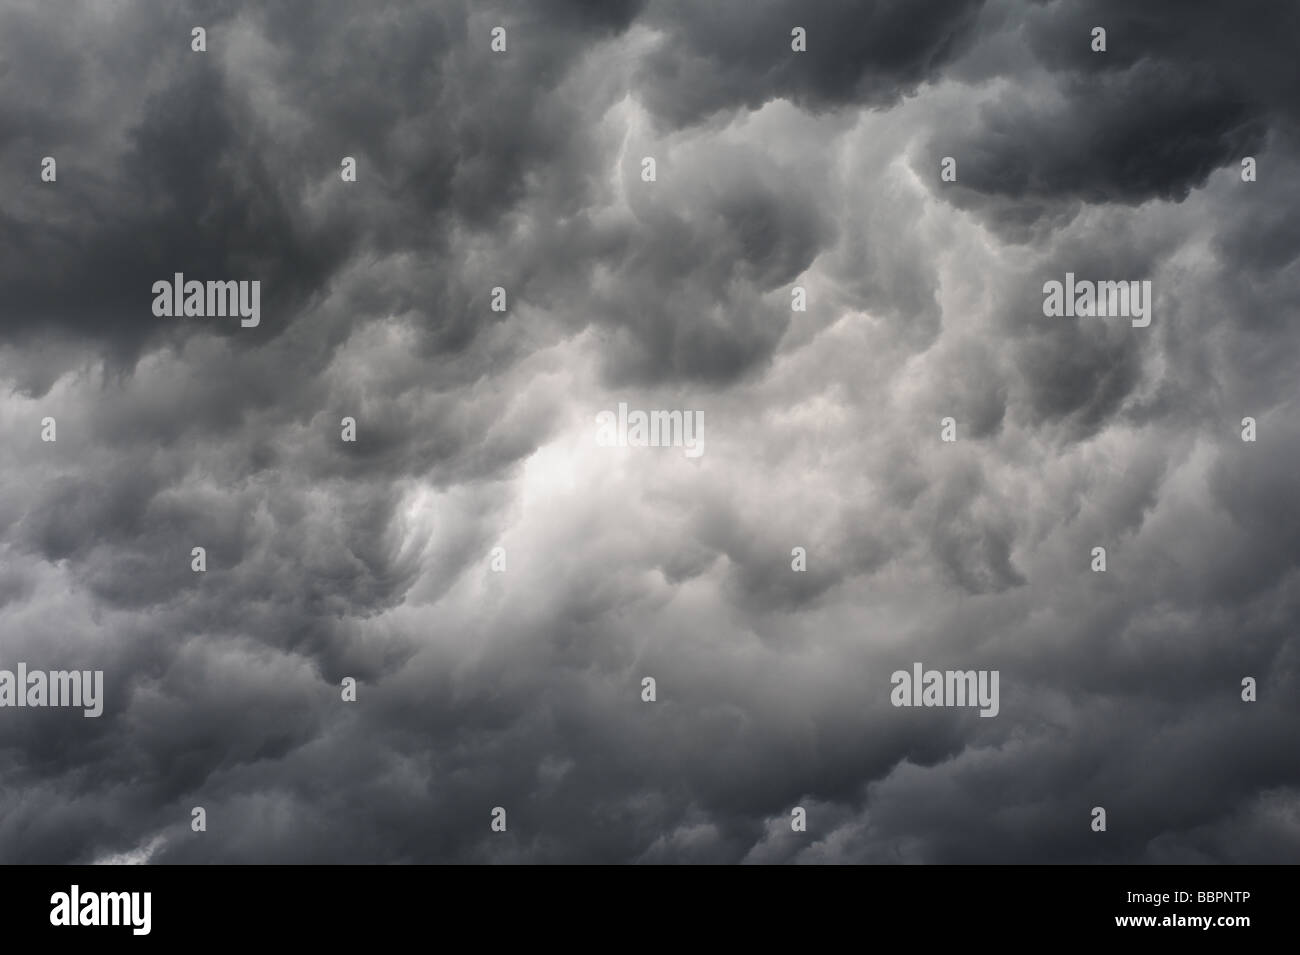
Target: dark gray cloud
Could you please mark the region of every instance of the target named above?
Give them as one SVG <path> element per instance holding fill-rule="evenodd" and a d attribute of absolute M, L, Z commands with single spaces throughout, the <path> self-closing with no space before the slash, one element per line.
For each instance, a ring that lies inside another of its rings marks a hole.
<path fill-rule="evenodd" d="M 103 668 L 105 713 L 0 709 L 0 860 L 22 862 L 1285 862 L 1300 859 L 1296 624 L 1297 276 L 1295 12 L 1268 5 L 988 2 L 405 2 L 76 6 L 72 15 L 31 0 L 0 10 L 0 441 L 0 667 Z M 173 274 L 262 281 L 262 324 L 153 317 L 151 284 Z M 1153 323 L 1044 317 L 1042 285 L 1064 276 L 1154 282 Z M 927 667 L 1000 670 L 1000 714 L 890 705 L 891 671 Z M 702 412 L 704 449 L 597 447 L 596 415 L 617 406 Z M 1108 28 L 1108 54 L 1087 50 L 1092 25 Z M 38 181 L 43 155 L 59 159 L 57 184 Z M 1108 808 L 1109 832 L 1089 831 L 1091 806 Z M 959 159 L 959 182 L 939 181 L 943 155 Z M 1244 153 L 1259 158 L 1258 182 L 1239 180 Z M 358 182 L 339 180 L 341 157 L 357 157 Z M 189 50 L 194 25 L 208 28 L 208 53 Z M 508 809 L 507 833 L 488 830 L 492 807 Z M 792 27 L 808 29 L 808 53 L 790 51 Z M 1242 677 L 1258 679 L 1258 703 L 1240 701 Z M 1107 573 L 1090 572 L 1092 547 L 1107 547 Z M 190 832 L 191 807 L 207 809 L 208 832 Z M 191 547 L 206 547 L 207 573 L 190 571 Z M 507 52 L 489 50 L 492 27 L 508 29 Z M 808 809 L 808 833 L 790 831 L 795 805 Z M 40 441 L 43 417 L 57 418 L 58 442 Z M 1245 415 L 1257 419 L 1258 441 L 1239 440 Z M 344 416 L 357 419 L 357 442 L 339 440 Z M 358 680 L 358 702 L 339 699 L 344 677 Z"/>
<path fill-rule="evenodd" d="M 639 77 L 648 107 L 674 125 L 694 121 L 722 108 L 756 107 L 773 98 L 786 98 L 807 109 L 820 110 L 848 105 L 887 108 L 931 78 L 969 44 L 983 0 L 860 0 L 844 3 L 833 0 L 788 0 L 755 4 L 737 0 L 698 5 L 684 0 L 661 0 L 648 10 L 648 24 L 663 33 L 663 41 L 649 57 Z M 805 30 L 808 56 L 792 53 L 792 30 Z"/>
<path fill-rule="evenodd" d="M 996 95 L 959 115 L 929 140 L 922 165 L 927 174 L 945 154 L 959 159 L 959 182 L 945 186 L 945 195 L 964 208 L 981 211 L 1009 235 L 1022 234 L 1026 222 L 1076 213 L 1081 204 L 1140 203 L 1153 199 L 1180 201 L 1205 184 L 1211 172 L 1267 149 L 1270 130 L 1295 135 L 1296 73 L 1275 37 L 1297 28 L 1296 11 L 1253 2 L 1230 8 L 1214 3 L 1073 3 L 1063 0 L 1028 4 L 1020 16 L 986 17 L 990 32 L 1013 32 L 1028 43 L 1016 48 L 1015 71 L 1025 82 L 1005 85 Z M 1106 31 L 1106 51 L 1092 50 L 1092 31 L 1099 27 Z M 980 69 L 991 74 L 998 67 L 983 63 Z"/>

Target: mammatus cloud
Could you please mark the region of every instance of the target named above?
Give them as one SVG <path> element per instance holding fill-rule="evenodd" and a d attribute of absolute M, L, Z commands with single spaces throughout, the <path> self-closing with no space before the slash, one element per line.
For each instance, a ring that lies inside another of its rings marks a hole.
<path fill-rule="evenodd" d="M 0 858 L 12 862 L 1284 862 L 1299 859 L 1296 598 L 1300 529 L 1293 511 L 1297 272 L 1294 13 L 1270 5 L 999 3 L 448 2 L 176 5 L 10 3 L 0 13 L 1 295 L 0 669 L 103 671 L 103 716 L 50 706 L 0 707 Z M 1044 315 L 1044 285 L 1069 273 L 1094 281 L 1151 281 L 1151 322 Z M 198 281 L 259 281 L 261 319 L 154 315 L 152 285 L 178 273 Z M 597 441 L 597 414 L 617 407 L 699 415 L 705 451 Z M 943 674 L 999 675 L 996 716 L 967 705 L 894 705 L 890 676 L 915 666 Z"/>

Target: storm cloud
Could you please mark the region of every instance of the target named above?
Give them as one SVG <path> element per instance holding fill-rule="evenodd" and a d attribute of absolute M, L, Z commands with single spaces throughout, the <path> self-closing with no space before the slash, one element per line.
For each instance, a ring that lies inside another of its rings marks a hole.
<path fill-rule="evenodd" d="M 0 707 L 0 862 L 980 862 L 1300 862 L 1300 517 L 1293 481 L 1300 450 L 1300 249 L 1295 10 L 1274 5 L 986 0 L 489 2 L 68 3 L 4 0 L 0 18 L 0 668 L 103 669 L 105 712 Z M 1153 322 L 1044 316 L 1043 284 L 1065 276 L 1153 282 Z M 260 280 L 262 322 L 154 315 L 151 286 L 179 272 L 195 280 Z M 1000 671 L 1001 711 L 892 706 L 890 674 L 926 668 Z M 598 444 L 595 416 L 619 406 L 700 413 L 705 451 Z M 1091 831 L 1092 807 L 1107 808 L 1108 832 Z"/>

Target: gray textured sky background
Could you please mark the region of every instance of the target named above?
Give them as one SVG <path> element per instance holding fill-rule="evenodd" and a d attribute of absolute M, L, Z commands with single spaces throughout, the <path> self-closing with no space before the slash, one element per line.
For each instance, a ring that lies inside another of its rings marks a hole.
<path fill-rule="evenodd" d="M 1275 3 L 727 0 L 238 4 L 0 1 L 0 667 L 104 669 L 106 712 L 0 709 L 0 860 L 206 862 L 1300 862 L 1300 514 L 1294 480 L 1300 455 L 1300 148 L 1299 6 Z M 1001 671 L 1001 713 L 891 707 L 889 673 L 912 665 Z M 1153 280 L 1153 323 L 1043 317 L 1041 283 L 1064 276 Z M 262 280 L 262 322 L 153 316 L 151 284 L 180 270 L 190 278 Z M 597 448 L 594 415 L 617 405 L 702 410 L 706 451 Z M 957 158 L 959 182 L 939 182 L 940 157 Z M 358 419 L 358 443 L 339 442 L 341 416 Z M 1240 182 L 1241 156 L 1258 157 L 1259 181 Z M 1240 702 L 1241 677 L 1259 679 L 1259 702 Z M 489 52 L 494 25 L 508 27 L 508 53 Z M 1108 574 L 1088 570 L 1095 545 L 1108 547 Z M 489 310 L 494 285 L 509 289 L 509 313 Z M 790 52 L 791 27 L 808 29 L 808 53 Z M 359 182 L 339 181 L 344 155 L 358 158 Z M 943 416 L 958 419 L 958 443 L 939 442 Z M 44 155 L 58 159 L 58 183 L 39 182 Z M 208 548 L 208 573 L 189 571 L 194 545 Z M 790 832 L 792 806 L 808 808 L 808 832 Z M 342 677 L 359 679 L 359 702 L 340 701 Z M 39 441 L 43 416 L 58 419 L 58 443 Z M 640 702 L 641 677 L 658 679 L 658 702 Z M 1108 29 L 1108 53 L 1088 49 L 1094 25 Z M 790 312 L 794 284 L 808 288 L 808 312 Z M 1258 418 L 1258 443 L 1239 440 L 1244 415 Z M 190 51 L 190 28 L 207 28 L 208 53 Z M 1090 831 L 1092 806 L 1107 807 L 1109 831 Z M 790 571 L 793 546 L 808 548 L 808 573 Z M 508 808 L 509 832 L 488 830 L 496 805 Z M 492 547 L 506 548 L 507 573 L 489 572 Z M 209 831 L 190 832 L 190 807 L 202 805 Z M 640 180 L 644 155 L 657 157 L 658 182 Z"/>

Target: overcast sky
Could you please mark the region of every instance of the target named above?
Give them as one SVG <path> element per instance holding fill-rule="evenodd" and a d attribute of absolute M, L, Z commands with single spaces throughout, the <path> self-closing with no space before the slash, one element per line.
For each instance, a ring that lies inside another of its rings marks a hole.
<path fill-rule="evenodd" d="M 105 711 L 0 708 L 0 860 L 7 862 L 1300 862 L 1300 390 L 1300 76 L 1294 65 L 1300 6 L 1270 2 L 939 0 L 470 0 L 267 3 L 0 0 L 0 668 L 103 669 Z M 1152 281 L 1153 320 L 1044 317 L 1042 284 L 1069 272 L 1083 279 Z M 1001 712 L 891 706 L 891 672 L 926 668 L 999 670 Z M 261 281 L 261 322 L 154 316 L 152 283 L 185 277 Z M 705 451 L 597 446 L 595 415 L 619 405 L 701 413 Z M 191 547 L 206 547 L 208 571 L 191 571 Z M 507 52 L 490 50 L 492 27 L 507 28 Z M 957 182 L 940 181 L 942 157 L 956 159 Z M 357 419 L 357 442 L 341 441 L 342 417 Z M 57 181 L 41 182 L 42 157 L 57 159 Z M 356 158 L 357 182 L 342 181 L 341 157 Z"/>

